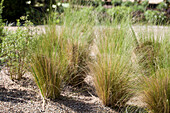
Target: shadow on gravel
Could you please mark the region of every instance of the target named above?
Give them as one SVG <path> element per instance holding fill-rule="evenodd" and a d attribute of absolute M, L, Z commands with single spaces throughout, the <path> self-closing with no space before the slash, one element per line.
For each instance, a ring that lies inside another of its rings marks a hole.
<path fill-rule="evenodd" d="M 36 88 L 37 88 L 36 83 L 34 82 L 35 81 L 27 77 L 22 77 L 22 79 L 20 80 L 13 80 L 14 82 L 22 87 L 26 87 L 26 88 L 30 86 Z"/>
<path fill-rule="evenodd" d="M 25 90 L 11 89 L 7 89 L 0 85 L 0 101 L 8 102 L 17 103 L 27 103 L 27 100 L 32 100 L 33 98 L 33 96 L 34 98 L 36 94 L 33 92 L 29 92 Z"/>
<path fill-rule="evenodd" d="M 97 94 L 95 92 L 95 88 L 85 83 L 84 82 L 83 86 L 78 86 L 80 87 L 77 86 L 73 87 L 71 86 L 70 88 L 71 92 L 76 92 L 84 96 L 92 96 L 92 95 L 97 97 Z"/>
<path fill-rule="evenodd" d="M 118 108 L 118 107 L 114 109 L 119 113 L 148 113 L 146 109 L 141 107 L 131 105 L 127 105 L 129 106 Z"/>
<path fill-rule="evenodd" d="M 64 96 L 61 96 L 60 99 L 53 100 L 55 101 L 53 102 L 57 102 L 61 104 L 62 106 L 62 104 L 71 109 L 75 112 L 81 113 L 84 112 L 95 112 L 93 111 L 98 109 L 94 108 L 97 106 L 94 104 L 86 103 L 82 101 L 73 99 L 73 98 L 68 97 Z"/>

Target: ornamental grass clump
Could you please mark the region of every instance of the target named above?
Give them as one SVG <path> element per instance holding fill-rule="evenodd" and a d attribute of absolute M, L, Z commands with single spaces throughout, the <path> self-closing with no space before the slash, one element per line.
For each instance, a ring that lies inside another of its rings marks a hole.
<path fill-rule="evenodd" d="M 133 96 L 132 85 L 133 87 L 133 76 L 131 70 L 130 54 L 129 54 L 132 49 L 131 46 L 131 39 L 128 37 L 126 37 L 126 31 L 125 33 L 126 27 L 124 30 L 121 26 L 120 28 L 116 27 L 117 28 L 111 28 L 103 29 L 99 31 L 98 35 L 96 35 L 96 44 L 97 50 L 96 61 L 89 63 L 91 74 L 94 78 L 94 81 L 96 92 L 99 97 L 102 101 L 104 105 L 114 107 L 119 107 L 124 106 L 127 101 Z"/>
<path fill-rule="evenodd" d="M 157 44 L 151 41 L 146 41 L 142 43 L 135 48 L 134 53 L 136 54 L 137 60 L 138 63 L 141 69 L 140 69 L 144 75 L 149 75 L 154 72 L 155 72 L 157 68 L 156 64 L 156 60 L 158 56 L 157 57 L 158 53 L 158 48 L 155 46 L 159 46 L 159 43 L 157 43 Z"/>
<path fill-rule="evenodd" d="M 68 40 L 67 47 L 69 55 L 68 60 L 68 67 L 67 74 L 65 77 L 65 83 L 73 86 L 81 86 L 84 84 L 84 80 L 86 77 L 87 73 L 89 70 L 87 63 L 90 60 L 89 55 L 90 51 L 90 47 L 93 41 L 94 36 L 93 35 L 93 24 L 94 24 L 90 19 L 90 12 L 87 8 L 83 9 L 75 10 L 69 9 L 65 12 L 66 16 L 64 18 L 64 24 L 63 29 L 65 36 L 67 39 Z"/>
<path fill-rule="evenodd" d="M 67 47 L 69 55 L 68 58 L 68 67 L 67 74 L 65 78 L 67 83 L 73 86 L 78 86 L 83 85 L 84 81 L 84 79 L 86 76 L 86 74 L 89 69 L 87 63 L 90 59 L 89 56 L 90 50 L 89 48 L 92 42 L 93 34 L 93 32 L 89 29 L 85 31 L 81 31 L 84 30 L 82 25 L 82 27 L 75 27 L 75 25 L 73 29 L 72 27 L 69 31 L 66 27 L 65 33 L 69 35 L 65 36 L 68 37 L 68 42 Z"/>
<path fill-rule="evenodd" d="M 142 88 L 142 93 L 141 91 L 142 97 L 142 101 L 146 103 L 146 107 L 153 113 L 169 113 L 170 111 L 170 70 L 168 69 L 160 69 L 154 74 L 150 77 L 143 76 L 141 79 L 141 83 L 140 87 Z"/>
<path fill-rule="evenodd" d="M 70 52 L 68 68 L 66 78 L 65 76 L 66 82 L 67 83 L 73 86 L 82 86 L 84 82 L 84 80 L 86 77 L 86 73 L 88 70 L 87 62 L 89 59 L 89 51 L 88 46 L 82 45 L 77 43 L 73 43 L 68 46 L 70 46 L 69 48 Z"/>
<path fill-rule="evenodd" d="M 134 49 L 135 57 L 133 58 L 137 61 L 133 63 L 138 63 L 138 65 L 139 65 L 137 69 L 139 70 L 142 75 L 150 76 L 151 75 L 157 71 L 158 69 L 165 68 L 169 68 L 169 60 L 170 62 L 169 53 L 170 49 L 168 48 L 170 47 L 169 38 L 170 35 L 168 33 L 158 34 L 154 33 L 152 30 L 148 31 L 148 27 L 146 30 L 146 27 L 143 31 L 143 32 L 138 33 L 138 38 L 135 36 L 134 36 L 136 41 Z"/>
<path fill-rule="evenodd" d="M 145 31 L 145 35 L 143 32 L 139 32 L 138 34 L 138 38 L 135 34 L 133 36 L 135 40 L 133 41 L 135 41 L 133 54 L 132 58 L 134 62 L 133 63 L 138 65 L 139 66 L 135 67 L 136 69 L 140 74 L 148 76 L 152 74 L 157 70 L 159 66 L 158 67 L 158 62 L 157 62 L 160 58 L 159 54 L 160 52 L 160 48 L 162 45 L 159 38 L 154 36 L 154 34 L 150 33 L 148 33 L 148 32 L 144 30 Z M 133 29 L 132 30 L 134 33 Z"/>
<path fill-rule="evenodd" d="M 63 36 L 62 32 L 60 33 L 56 31 L 56 26 L 51 26 L 45 31 L 47 32 L 43 34 L 39 37 L 39 41 L 37 45 L 37 49 L 35 49 L 32 55 L 31 64 L 32 72 L 36 82 L 40 90 L 43 97 L 46 98 L 54 99 L 59 97 L 60 93 L 60 89 L 62 80 L 66 73 L 67 67 L 67 61 L 68 53 L 67 55 L 66 45 L 67 43 L 64 37 Z"/>
<path fill-rule="evenodd" d="M 170 69 L 170 59 L 169 55 L 170 51 L 169 46 L 170 48 L 169 38 L 169 34 L 164 33 L 160 35 L 156 34 L 155 34 L 150 31 L 150 33 L 146 32 L 142 35 L 138 35 L 143 38 L 139 40 L 138 47 L 140 46 L 140 48 L 136 49 L 137 53 L 137 62 L 139 65 L 140 76 L 138 76 L 136 88 L 137 90 L 137 94 L 138 94 L 142 97 L 142 101 L 146 104 L 146 106 L 150 112 L 155 113 L 170 113 L 169 108 L 170 104 L 169 99 L 170 101 Z"/>

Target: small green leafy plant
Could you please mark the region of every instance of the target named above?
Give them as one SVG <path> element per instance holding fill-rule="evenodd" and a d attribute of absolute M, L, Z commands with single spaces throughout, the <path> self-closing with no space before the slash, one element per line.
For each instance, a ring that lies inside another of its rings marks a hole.
<path fill-rule="evenodd" d="M 27 17 L 23 16 L 24 17 L 20 17 L 22 18 L 20 19 L 25 21 L 24 27 L 20 27 L 20 22 L 19 18 L 17 21 L 17 25 L 18 27 L 16 31 L 9 31 L 7 30 L 5 34 L 7 35 L 2 38 L 2 48 L 1 59 L 6 63 L 9 70 L 9 73 L 8 73 L 11 77 L 11 79 L 16 79 L 20 80 L 26 71 L 26 64 L 28 63 L 26 59 L 28 56 L 29 58 L 30 53 L 29 49 L 33 43 L 34 38 L 33 37 L 33 29 L 32 29 L 29 27 L 33 24 L 28 20 L 27 21 Z"/>

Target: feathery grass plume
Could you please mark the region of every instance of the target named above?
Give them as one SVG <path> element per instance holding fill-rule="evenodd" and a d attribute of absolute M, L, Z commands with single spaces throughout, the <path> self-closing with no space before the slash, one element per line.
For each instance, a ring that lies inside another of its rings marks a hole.
<path fill-rule="evenodd" d="M 147 108 L 153 113 L 169 113 L 170 111 L 170 79 L 170 69 L 158 69 L 157 72 L 150 77 L 143 76 L 141 79 L 141 83 L 140 88 L 141 86 L 142 95 L 143 99 L 142 99 L 146 104 Z"/>
<path fill-rule="evenodd" d="M 67 59 L 68 53 L 67 55 L 66 45 L 67 43 L 64 37 L 63 36 L 62 32 L 60 33 L 56 31 L 56 26 L 50 26 L 50 27 L 46 29 L 46 33 L 42 34 L 40 37 L 39 42 L 37 46 L 37 48 L 34 52 L 32 56 L 31 63 L 32 72 L 36 82 L 40 90 L 43 97 L 45 98 L 49 98 L 53 99 L 58 98 L 60 94 L 60 90 L 61 82 L 66 73 L 67 67 Z"/>
<path fill-rule="evenodd" d="M 89 55 L 90 51 L 89 47 L 90 47 L 93 40 L 93 23 L 90 19 L 90 10 L 85 8 L 86 9 L 67 9 L 67 11 L 65 13 L 66 16 L 64 18 L 64 26 L 63 28 L 65 33 L 65 37 L 66 37 L 68 41 L 67 48 L 69 53 L 69 57 L 68 62 L 69 60 L 68 74 L 65 76 L 66 82 L 67 83 L 73 86 L 79 86 L 83 85 L 84 81 L 85 76 L 86 78 L 86 73 L 89 69 L 88 68 L 87 62 L 89 61 Z"/>
<path fill-rule="evenodd" d="M 133 95 L 132 87 L 133 85 L 133 78 L 131 73 L 131 69 L 130 54 L 129 54 L 132 49 L 131 46 L 131 38 L 128 37 L 126 33 L 126 28 L 123 29 L 123 27 L 117 28 L 117 25 L 116 28 L 106 28 L 99 31 L 99 35 L 96 35 L 96 45 L 98 52 L 97 51 L 96 61 L 89 63 L 90 69 L 92 74 L 94 78 L 94 82 L 97 94 L 102 101 L 104 105 L 113 107 L 120 106 L 118 107 L 125 105 L 125 104 Z"/>

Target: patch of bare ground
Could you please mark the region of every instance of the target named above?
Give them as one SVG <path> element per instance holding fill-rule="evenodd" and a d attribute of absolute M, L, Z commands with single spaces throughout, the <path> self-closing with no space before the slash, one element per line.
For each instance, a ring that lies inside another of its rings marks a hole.
<path fill-rule="evenodd" d="M 44 109 L 43 106 L 42 107 L 43 103 L 39 90 L 34 81 L 30 73 L 26 73 L 22 79 L 21 81 L 11 81 L 10 76 L 6 75 L 6 70 L 5 68 L 1 70 L 0 75 L 0 112 L 3 113 L 11 112 L 15 113 L 17 112 L 21 113 L 34 112 L 40 113 L 38 112 L 47 112 L 45 113 L 52 112 L 57 112 L 55 113 L 62 112 L 74 113 L 87 112 L 101 112 L 101 113 L 105 112 L 116 113 L 115 111 L 108 107 L 103 106 L 101 102 L 97 96 L 93 93 L 92 89 L 87 91 L 87 89 L 81 89 L 75 88 L 68 86 L 64 86 L 61 93 L 61 97 L 59 99 L 53 100 L 47 100 Z"/>

